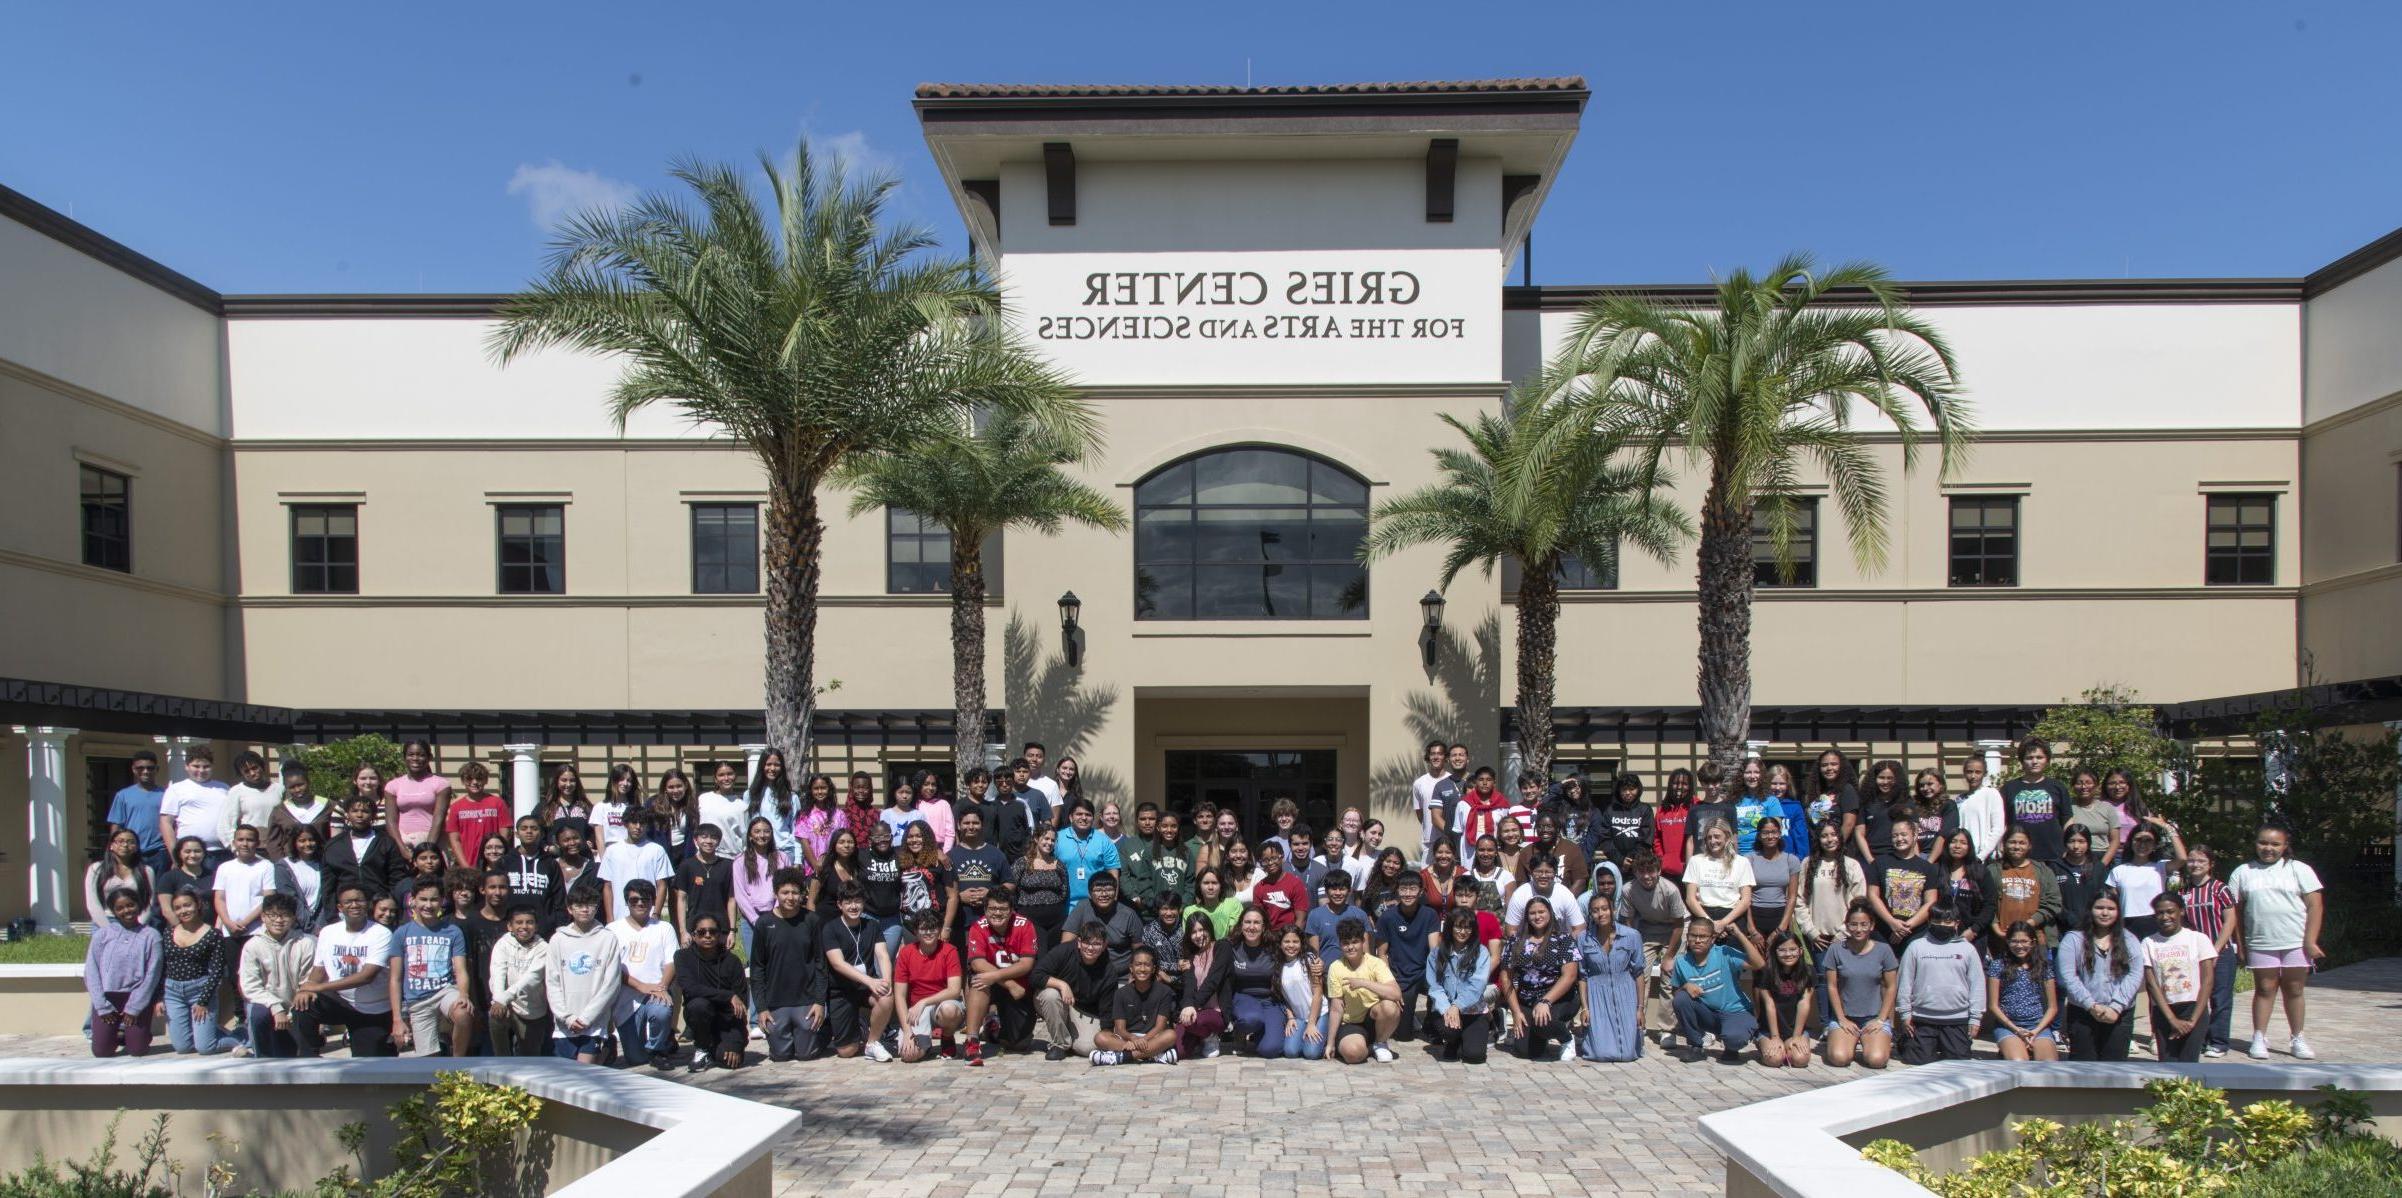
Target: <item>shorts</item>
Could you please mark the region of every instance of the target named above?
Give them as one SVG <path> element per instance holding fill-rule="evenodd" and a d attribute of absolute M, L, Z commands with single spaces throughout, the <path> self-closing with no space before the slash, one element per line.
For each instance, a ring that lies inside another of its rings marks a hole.
<path fill-rule="evenodd" d="M 581 1056 L 602 1057 L 607 1047 L 609 1038 L 606 1032 L 594 1031 L 581 1034 L 559 1032 L 553 1035 L 553 1054 L 560 1059 L 571 1060 Z"/>
<path fill-rule="evenodd" d="M 2009 1039 L 2017 1039 L 2017 1033 L 2011 1032 L 1997 1024 L 1985 1032 L 1985 1037 L 1991 1042 L 1998 1045 Z M 2032 1039 L 2052 1041 L 2056 1046 L 2060 1043 L 2056 1025 L 2038 1032 Z"/>
<path fill-rule="evenodd" d="M 823 1029 L 819 1042 L 822 1048 L 831 1049 L 859 1042 L 864 1038 L 865 1026 L 862 1012 L 872 1001 L 866 991 L 853 991 L 838 987 L 829 987 L 825 1003 L 826 1011 Z"/>
<path fill-rule="evenodd" d="M 1862 1036 L 1874 1032 L 1882 1031 L 1889 1036 L 1895 1034 L 1895 1028 L 1890 1022 L 1876 1019 L 1854 1020 Z M 1842 1029 L 1837 1021 L 1831 1019 L 1825 1024 L 1822 1039 Z"/>
<path fill-rule="evenodd" d="M 934 1023 L 938 1018 L 954 1020 L 963 1016 L 964 1006 L 960 1000 L 952 999 L 922 1007 L 918 1016 L 909 1029 L 912 1034 L 918 1036 L 931 1036 L 934 1031 Z"/>
<path fill-rule="evenodd" d="M 1330 1043 L 1337 1046 L 1345 1039 L 1355 1035 L 1361 1038 L 1372 1046 L 1376 1042 L 1372 1027 L 1357 1023 L 1343 1023 L 1338 1026 L 1334 1037 Z"/>
<path fill-rule="evenodd" d="M 2266 969 L 2308 968 L 2310 963 L 2307 953 L 2303 948 L 2298 947 L 2280 952 L 2271 952 L 2246 949 L 2246 967 L 2256 970 Z"/>

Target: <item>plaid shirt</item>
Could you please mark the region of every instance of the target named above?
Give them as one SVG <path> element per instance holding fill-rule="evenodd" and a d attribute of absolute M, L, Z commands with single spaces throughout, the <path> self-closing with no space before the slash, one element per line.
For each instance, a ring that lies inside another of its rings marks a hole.
<path fill-rule="evenodd" d="M 2186 887 L 2180 893 L 2186 905 L 2186 924 L 2216 942 L 2225 924 L 2228 912 L 2236 906 L 2236 899 L 2228 887 L 2213 877 L 2197 886 Z"/>

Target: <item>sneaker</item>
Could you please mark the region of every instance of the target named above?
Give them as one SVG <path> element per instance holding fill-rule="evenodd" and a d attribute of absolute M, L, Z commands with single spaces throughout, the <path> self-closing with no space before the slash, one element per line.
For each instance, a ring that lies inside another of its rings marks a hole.
<path fill-rule="evenodd" d="M 1001 1040 L 1002 1034 L 1001 1022 L 997 1015 L 989 1015 L 983 1027 L 980 1039 L 997 1043 Z"/>
<path fill-rule="evenodd" d="M 893 1054 L 884 1046 L 880 1040 L 871 1040 L 867 1045 L 863 1054 L 871 1061 L 879 1063 L 888 1063 L 894 1059 Z"/>
<path fill-rule="evenodd" d="M 2204 1057 L 2215 1058 L 2224 1057 L 2228 1051 L 2228 1045 L 2212 1045 L 2206 1048 Z"/>
<path fill-rule="evenodd" d="M 1179 1055 L 1176 1049 L 1170 1048 L 1154 1059 L 1154 1063 L 1164 1065 L 1174 1065 L 1178 1063 Z"/>
<path fill-rule="evenodd" d="M 1221 1055 L 1221 1046 L 1220 1037 L 1213 1035 L 1205 1038 L 1203 1053 L 1203 1059 L 1213 1059 Z"/>
<path fill-rule="evenodd" d="M 2265 1034 L 2255 1034 L 2250 1043 L 2247 1054 L 2253 1060 L 2267 1060 L 2271 1056 Z"/>
<path fill-rule="evenodd" d="M 961 1058 L 967 1066 L 980 1067 L 985 1064 L 980 1040 L 970 1039 L 964 1042 L 961 1051 Z"/>
<path fill-rule="evenodd" d="M 674 1062 L 669 1052 L 659 1052 L 653 1054 L 649 1062 L 653 1069 L 663 1073 L 674 1069 Z"/>
<path fill-rule="evenodd" d="M 1574 1060 L 1574 1042 L 1570 1041 L 1562 1044 L 1557 1055 L 1557 1060 L 1561 1062 L 1568 1062 Z"/>
<path fill-rule="evenodd" d="M 691 1056 L 688 1066 L 688 1072 L 697 1074 L 706 1071 L 711 1065 L 710 1058 L 705 1050 L 696 1049 Z"/>
<path fill-rule="evenodd" d="M 754 1022 L 748 1027 L 748 1040 L 753 1041 L 763 1041 L 766 1037 L 766 1032 Z"/>
<path fill-rule="evenodd" d="M 1094 1066 L 1114 1066 L 1122 1063 L 1123 1055 L 1119 1052 L 1104 1050 L 1094 1050 L 1089 1057 L 1090 1063 Z"/>
<path fill-rule="evenodd" d="M 1373 1055 L 1375 1060 L 1381 1063 L 1390 1063 L 1397 1060 L 1397 1056 L 1388 1044 L 1380 1042 L 1373 1046 Z"/>
<path fill-rule="evenodd" d="M 1068 1046 L 1060 1044 L 1053 1044 L 1045 1051 L 1045 1061 L 1054 1063 L 1064 1060 L 1069 1055 L 1071 1050 Z"/>
<path fill-rule="evenodd" d="M 2289 1052 L 2295 1058 L 2301 1060 L 2316 1060 L 2316 1055 L 2302 1035 L 2296 1034 L 2289 1040 Z"/>
<path fill-rule="evenodd" d="M 933 1047 L 932 1037 L 925 1035 L 913 1035 L 912 1039 L 921 1057 L 930 1052 Z"/>

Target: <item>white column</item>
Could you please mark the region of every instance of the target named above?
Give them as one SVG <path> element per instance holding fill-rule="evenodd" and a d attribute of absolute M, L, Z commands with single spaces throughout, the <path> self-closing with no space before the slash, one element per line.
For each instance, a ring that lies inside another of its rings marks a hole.
<path fill-rule="evenodd" d="M 171 785 L 185 778 L 184 768 L 190 747 L 203 743 L 202 738 L 184 736 L 161 736 L 152 738 L 162 752 L 162 771 L 157 783 L 162 786 Z"/>
<path fill-rule="evenodd" d="M 14 726 L 11 731 L 28 738 L 29 913 L 41 932 L 65 932 L 69 917 L 66 842 L 66 742 L 77 729 L 47 726 Z"/>
<path fill-rule="evenodd" d="M 1764 750 L 1773 743 L 1765 740 L 1746 740 L 1746 758 L 1753 760 L 1764 760 Z"/>
<path fill-rule="evenodd" d="M 538 814 L 542 799 L 539 771 L 539 754 L 542 746 L 538 744 L 507 744 L 502 747 L 510 754 L 511 784 L 516 819 Z"/>
<path fill-rule="evenodd" d="M 746 788 L 750 785 L 751 781 L 757 777 L 761 760 L 768 745 L 762 744 L 744 744 L 739 746 L 745 757 L 746 763 L 743 779 Z"/>
<path fill-rule="evenodd" d="M 1985 739 L 1974 742 L 1976 747 L 1983 756 L 1986 768 L 1986 777 L 1990 780 L 1999 778 L 2002 771 L 2002 752 L 2010 744 L 2007 740 Z"/>

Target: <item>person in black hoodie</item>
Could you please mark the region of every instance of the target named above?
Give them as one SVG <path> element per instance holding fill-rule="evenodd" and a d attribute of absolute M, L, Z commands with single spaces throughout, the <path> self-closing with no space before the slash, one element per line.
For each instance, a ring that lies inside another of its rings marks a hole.
<path fill-rule="evenodd" d="M 826 1016 L 827 975 L 816 935 L 816 926 L 802 906 L 809 880 L 800 868 L 789 867 L 774 874 L 775 905 L 754 923 L 751 977 L 756 987 L 756 1022 L 766 1037 L 770 1061 L 806 1060 L 815 1055 Z"/>
<path fill-rule="evenodd" d="M 701 1073 L 715 1064 L 731 1070 L 742 1066 L 746 1036 L 748 980 L 742 960 L 727 949 L 725 917 L 710 911 L 691 916 L 686 928 L 692 944 L 677 951 L 674 958 L 674 985 L 682 999 L 686 1035 L 695 1047 L 688 1072 Z"/>
<path fill-rule="evenodd" d="M 1046 1061 L 1056 1062 L 1073 1053 L 1088 1053 L 1094 1049 L 1093 1037 L 1106 1023 L 1112 998 L 1123 976 L 1109 959 L 1107 933 L 1100 924 L 1088 922 L 1067 941 L 1050 947 L 1039 957 L 1027 985 L 1036 994 L 1035 1009 L 1047 1033 Z"/>
<path fill-rule="evenodd" d="M 410 862 L 400 846 L 374 822 L 374 799 L 364 795 L 352 795 L 344 802 L 345 830 L 334 836 L 324 850 L 325 892 L 338 895 L 346 885 L 358 885 L 367 895 L 370 902 L 392 894 L 400 883 L 410 875 Z"/>
<path fill-rule="evenodd" d="M 572 921 L 567 913 L 565 897 L 580 883 L 588 879 L 598 885 L 606 885 L 599 876 L 597 859 L 592 855 L 587 830 L 580 825 L 570 824 L 551 830 L 556 852 L 552 864 L 558 875 L 558 883 L 551 892 L 555 905 L 544 921 L 546 937 Z"/>
<path fill-rule="evenodd" d="M 560 914 L 566 889 L 557 865 L 544 850 L 545 831 L 539 817 L 529 815 L 518 820 L 515 826 L 515 842 L 497 868 L 507 876 L 511 898 L 529 903 L 537 910 L 538 921 L 547 926 L 553 916 Z"/>
<path fill-rule="evenodd" d="M 1626 871 L 1633 856 L 1651 851 L 1655 835 L 1652 807 L 1642 800 L 1644 785 L 1640 775 L 1626 771 L 1616 776 L 1611 801 L 1599 808 L 1588 823 L 1585 849 L 1588 860 L 1606 859 Z"/>

